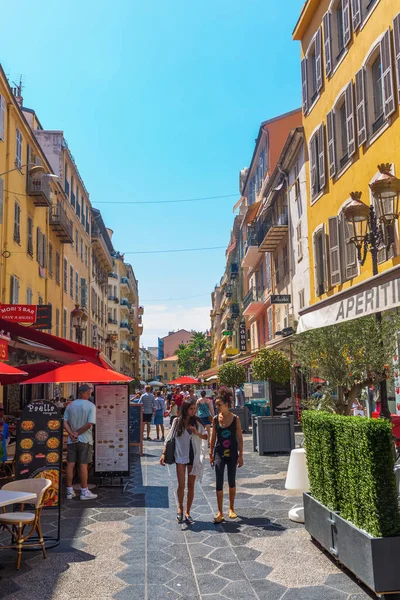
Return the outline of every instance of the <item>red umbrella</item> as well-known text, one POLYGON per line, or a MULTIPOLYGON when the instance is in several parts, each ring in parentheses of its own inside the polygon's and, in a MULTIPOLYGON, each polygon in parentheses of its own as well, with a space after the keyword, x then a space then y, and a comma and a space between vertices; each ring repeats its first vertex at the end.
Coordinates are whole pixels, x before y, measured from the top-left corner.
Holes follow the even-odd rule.
POLYGON ((201 382, 197 379, 193 377, 187 376, 183 376, 175 380, 169 382, 169 385, 192 385, 200 383, 201 382))
MULTIPOLYGON (((61 365, 54 363, 40 363, 44 365, 49 364, 47 371, 23 381, 22 384, 51 383, 74 383, 81 382, 108 383, 121 381, 126 382, 131 381, 133 378, 112 370, 101 367, 91 362, 85 361, 77 361, 77 362, 61 365)), ((37 364, 36 369, 39 370, 37 364)))
POLYGON ((3 362, 0 362, 0 381, 2 384, 6 384, 10 382, 14 378, 18 375, 18 378, 25 377, 29 374, 28 373, 17 368, 11 366, 3 362))

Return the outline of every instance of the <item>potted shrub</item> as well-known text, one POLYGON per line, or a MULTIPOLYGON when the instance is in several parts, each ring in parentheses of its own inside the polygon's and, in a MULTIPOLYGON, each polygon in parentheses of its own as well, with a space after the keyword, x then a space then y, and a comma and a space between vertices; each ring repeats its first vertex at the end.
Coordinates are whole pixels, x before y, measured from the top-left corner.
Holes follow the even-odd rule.
POLYGON ((325 413, 321 411, 304 411, 302 418, 310 486, 310 493, 304 494, 305 527, 312 537, 317 541, 340 562, 376 593, 391 594, 400 592, 400 573, 398 567, 398 558, 400 554, 400 515, 394 471, 394 460, 391 424, 387 421, 325 413))
MULTIPOLYGON (((246 371, 242 365, 232 362, 228 362, 221 366, 218 372, 218 378, 219 384, 227 386, 235 390, 235 387, 239 387, 243 385, 246 380, 246 371)), ((242 429, 246 433, 249 429, 248 409, 244 406, 242 407, 232 407, 232 412, 240 418, 242 429)))

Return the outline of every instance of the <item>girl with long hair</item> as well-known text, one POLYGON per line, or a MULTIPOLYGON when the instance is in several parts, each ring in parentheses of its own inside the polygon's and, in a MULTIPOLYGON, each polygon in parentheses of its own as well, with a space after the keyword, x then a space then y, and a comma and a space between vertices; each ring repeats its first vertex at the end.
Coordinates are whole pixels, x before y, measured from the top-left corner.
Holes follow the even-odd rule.
POLYGON ((236 468, 243 466, 243 439, 240 419, 230 411, 233 399, 233 395, 230 388, 219 388, 215 403, 215 406, 218 413, 214 418, 211 440, 210 457, 210 464, 215 467, 216 479, 216 492, 218 509, 218 513, 214 519, 214 523, 220 523, 225 520, 223 512, 223 487, 225 466, 227 469, 229 492, 229 518, 233 519, 237 518, 234 507, 236 491, 236 468))
MULTIPOLYGON (((196 415, 196 405, 188 401, 184 401, 181 407, 179 416, 174 420, 168 435, 166 439, 166 443, 175 437, 175 460, 178 483, 177 495, 178 499, 177 521, 182 524, 184 517, 187 524, 193 524, 193 520, 190 514, 190 510, 194 499, 194 489, 196 477, 201 480, 204 467, 205 446, 204 441, 208 439, 201 421, 196 415), (184 515, 183 509, 186 474, 186 470, 188 475, 187 480, 187 496, 186 511, 184 515)), ((166 449, 165 447, 160 459, 160 464, 165 466, 165 455, 166 449)))

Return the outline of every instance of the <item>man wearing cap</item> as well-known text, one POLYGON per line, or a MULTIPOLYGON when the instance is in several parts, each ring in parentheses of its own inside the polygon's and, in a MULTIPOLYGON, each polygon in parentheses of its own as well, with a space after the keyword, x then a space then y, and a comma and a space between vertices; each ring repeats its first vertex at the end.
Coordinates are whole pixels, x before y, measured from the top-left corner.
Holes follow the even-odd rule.
POLYGON ((87 487, 88 475, 88 465, 91 463, 93 455, 93 444, 92 427, 96 421, 96 408, 94 404, 89 401, 92 389, 89 385, 85 384, 79 387, 78 392, 78 399, 72 401, 67 407, 64 414, 64 427, 68 433, 67 452, 66 484, 67 486, 67 499, 72 499, 75 495, 72 485, 75 463, 79 462, 79 473, 81 486, 80 499, 85 500, 97 499, 97 495, 90 492, 87 487))

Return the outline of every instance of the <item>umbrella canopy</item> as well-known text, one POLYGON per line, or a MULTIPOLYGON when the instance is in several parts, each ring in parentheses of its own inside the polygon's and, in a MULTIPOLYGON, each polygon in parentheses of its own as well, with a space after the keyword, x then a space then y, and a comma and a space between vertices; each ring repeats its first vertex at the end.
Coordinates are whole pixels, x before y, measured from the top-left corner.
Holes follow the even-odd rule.
POLYGON ((148 384, 144 381, 140 381, 140 385, 144 386, 148 384))
POLYGON ((169 385, 192 385, 200 383, 199 380, 193 377, 187 376, 183 376, 179 378, 169 382, 169 385))
POLYGON ((157 380, 153 380, 155 381, 151 381, 147 384, 154 387, 160 386, 158 387, 162 387, 164 384, 157 380))
POLYGON ((22 378, 27 376, 28 374, 27 372, 11 366, 3 362, 0 362, 0 382, 3 384, 7 384, 11 382, 15 377, 22 378))
POLYGON ((51 383, 74 383, 79 382, 108 383, 122 381, 127 382, 134 379, 112 370, 104 368, 87 361, 78 361, 70 364, 61 365, 54 363, 43 363, 51 366, 47 371, 23 381, 22 384, 51 383))

